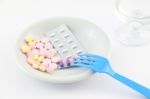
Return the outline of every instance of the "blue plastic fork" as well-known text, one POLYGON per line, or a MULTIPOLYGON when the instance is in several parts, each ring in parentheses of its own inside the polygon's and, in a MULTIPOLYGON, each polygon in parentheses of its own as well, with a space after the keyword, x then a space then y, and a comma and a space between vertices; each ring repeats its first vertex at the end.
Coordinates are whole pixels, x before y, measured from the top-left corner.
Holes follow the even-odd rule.
POLYGON ((150 99, 150 89, 147 88, 127 78, 113 71, 110 65, 108 60, 105 58, 97 55, 89 54, 82 54, 80 55, 76 58, 75 59, 73 62, 71 62, 70 66, 74 66, 85 67, 90 69, 94 71, 94 72, 105 73, 109 75, 119 81, 131 88, 147 97, 149 99, 150 99))

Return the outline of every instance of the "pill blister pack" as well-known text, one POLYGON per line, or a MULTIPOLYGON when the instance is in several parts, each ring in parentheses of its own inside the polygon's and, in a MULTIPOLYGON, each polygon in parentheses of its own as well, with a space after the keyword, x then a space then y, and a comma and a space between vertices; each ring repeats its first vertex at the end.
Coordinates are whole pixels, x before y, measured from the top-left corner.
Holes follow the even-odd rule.
POLYGON ((45 33, 44 35, 49 38, 51 42, 54 46, 62 58, 65 58, 69 56, 74 56, 78 54, 86 52, 85 51, 85 50, 81 45, 77 39, 69 29, 67 26, 68 25, 62 24, 64 25, 59 25, 61 26, 57 27, 56 28, 45 33))

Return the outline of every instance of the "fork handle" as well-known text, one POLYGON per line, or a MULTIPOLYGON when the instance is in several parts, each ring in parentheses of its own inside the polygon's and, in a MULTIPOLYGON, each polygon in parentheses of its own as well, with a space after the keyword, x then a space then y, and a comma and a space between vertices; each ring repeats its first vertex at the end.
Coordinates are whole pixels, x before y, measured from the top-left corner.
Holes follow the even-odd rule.
POLYGON ((112 76, 112 77, 121 82, 129 87, 142 94, 148 98, 149 99, 150 99, 150 89, 147 88, 129 79, 125 77, 124 77, 121 75, 117 73, 114 74, 110 76, 112 76))

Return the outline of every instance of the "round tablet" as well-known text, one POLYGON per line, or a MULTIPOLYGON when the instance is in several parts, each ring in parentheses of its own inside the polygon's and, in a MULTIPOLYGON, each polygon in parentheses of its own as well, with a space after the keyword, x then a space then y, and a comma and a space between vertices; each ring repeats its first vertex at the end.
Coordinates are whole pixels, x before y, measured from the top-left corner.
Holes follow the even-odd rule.
POLYGON ((50 73, 55 71, 57 68, 57 64, 53 63, 49 64, 49 67, 46 68, 46 71, 50 73))
POLYGON ((50 65, 48 64, 51 64, 51 60, 46 58, 45 60, 44 58, 42 65, 46 67, 50 65))
POLYGON ((35 64, 40 65, 41 65, 41 62, 37 61, 35 61, 35 64))
POLYGON ((34 41, 33 37, 29 36, 27 36, 26 38, 25 36, 25 41, 28 42, 30 42, 34 41))
POLYGON ((48 51, 46 57, 50 59, 56 54, 50 51, 48 51))
POLYGON ((42 57, 46 57, 47 53, 47 50, 43 48, 39 50, 39 55, 44 56, 42 57))
POLYGON ((39 42, 36 44, 36 48, 40 49, 44 47, 44 44, 40 42, 39 42))
POLYGON ((51 50, 50 48, 50 52, 56 54, 57 50, 56 52, 56 49, 52 48, 51 50))
POLYGON ((36 45, 30 45, 30 47, 29 45, 30 49, 36 49, 36 45))
POLYGON ((47 71, 45 70, 47 69, 43 66, 39 66, 38 69, 43 72, 47 71))
POLYGON ((47 42, 47 44, 46 42, 44 47, 48 50, 52 49, 53 47, 51 43, 47 42))
POLYGON ((40 40, 40 42, 45 43, 49 42, 49 39, 46 37, 42 37, 40 40))
POLYGON ((60 63, 58 62, 62 59, 60 57, 56 56, 54 57, 52 57, 51 60, 53 63, 60 63))
POLYGON ((27 53, 31 50, 29 46, 25 45, 24 44, 21 48, 21 49, 23 53, 27 53))
POLYGON ((34 62, 34 59, 30 58, 28 58, 27 61, 31 66, 34 62))
POLYGON ((33 63, 32 66, 34 69, 38 69, 39 65, 38 65, 35 63, 33 63))
POLYGON ((34 57, 35 54, 39 54, 39 51, 37 49, 33 49, 27 53, 27 57, 34 57))

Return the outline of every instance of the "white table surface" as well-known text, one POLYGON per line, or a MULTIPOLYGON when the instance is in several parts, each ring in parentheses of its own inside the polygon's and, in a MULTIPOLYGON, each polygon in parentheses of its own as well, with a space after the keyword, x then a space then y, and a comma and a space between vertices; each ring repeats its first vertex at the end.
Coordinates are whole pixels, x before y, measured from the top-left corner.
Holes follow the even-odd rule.
POLYGON ((78 17, 86 19, 95 23, 105 31, 111 39, 112 47, 109 58, 114 70, 123 75, 148 87, 150 87, 150 44, 138 47, 128 47, 121 44, 114 39, 113 33, 123 22, 120 21, 115 12, 114 4, 114 0, 0 0, 0 61, 0 99, 144 99, 146 98, 134 91, 122 84, 108 76, 104 74, 97 74, 91 77, 87 80, 75 84, 67 85, 55 85, 48 83, 41 82, 30 77, 22 72, 16 65, 12 54, 15 42, 17 38, 21 31, 27 27, 32 23, 38 21, 42 19, 49 18, 57 16, 69 16, 78 17))

